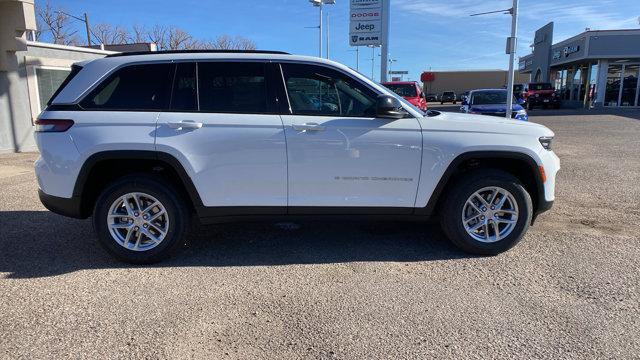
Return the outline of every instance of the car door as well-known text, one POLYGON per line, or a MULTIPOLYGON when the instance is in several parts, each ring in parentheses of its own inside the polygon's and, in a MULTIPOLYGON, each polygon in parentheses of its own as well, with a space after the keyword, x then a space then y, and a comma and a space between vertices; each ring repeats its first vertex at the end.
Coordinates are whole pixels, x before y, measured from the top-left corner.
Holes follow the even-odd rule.
POLYGON ((334 212, 336 207, 357 207, 359 211, 367 212, 379 210, 388 211, 392 208, 402 213, 411 212, 414 205, 419 178, 422 149, 421 129, 417 119, 411 117, 395 120, 375 117, 377 91, 342 70, 320 65, 282 62, 281 66, 284 83, 290 107, 289 112, 283 115, 287 143, 289 198, 290 213, 303 213, 309 211, 306 207, 315 207, 314 211, 323 211, 317 207, 329 207, 328 211, 334 212))
POLYGON ((157 151, 171 154, 180 161, 196 187, 204 205, 215 214, 221 211, 226 215, 272 213, 285 213, 287 201, 286 145, 282 120, 275 109, 275 95, 270 89, 266 62, 227 61, 179 62, 175 72, 170 110, 159 114, 156 141, 157 151))

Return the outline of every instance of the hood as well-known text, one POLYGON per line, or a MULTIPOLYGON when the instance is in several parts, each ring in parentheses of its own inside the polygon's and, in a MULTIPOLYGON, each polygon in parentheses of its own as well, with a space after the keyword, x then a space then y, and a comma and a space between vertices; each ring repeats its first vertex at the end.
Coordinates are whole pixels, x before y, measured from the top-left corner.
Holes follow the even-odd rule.
MULTIPOLYGON (((486 104, 482 105, 470 105, 470 111, 475 112, 506 112, 506 104, 486 104)), ((521 105, 517 104, 513 104, 512 107, 512 111, 516 112, 522 110, 523 108, 521 105)))
POLYGON ((426 130, 427 129, 467 132, 474 132, 521 135, 527 135, 539 137, 546 136, 554 136, 553 131, 542 125, 526 121, 516 120, 483 115, 447 112, 441 112, 440 115, 430 117, 426 116, 420 120, 426 130))

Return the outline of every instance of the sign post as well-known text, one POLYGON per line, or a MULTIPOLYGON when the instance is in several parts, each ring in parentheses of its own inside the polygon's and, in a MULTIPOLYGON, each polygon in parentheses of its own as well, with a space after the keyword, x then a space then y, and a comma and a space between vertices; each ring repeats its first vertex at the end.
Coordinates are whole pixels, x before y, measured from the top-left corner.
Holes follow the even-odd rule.
POLYGON ((350 0, 350 10, 349 41, 351 46, 361 46, 382 47, 381 81, 385 81, 387 77, 388 55, 389 8, 389 0, 350 0))

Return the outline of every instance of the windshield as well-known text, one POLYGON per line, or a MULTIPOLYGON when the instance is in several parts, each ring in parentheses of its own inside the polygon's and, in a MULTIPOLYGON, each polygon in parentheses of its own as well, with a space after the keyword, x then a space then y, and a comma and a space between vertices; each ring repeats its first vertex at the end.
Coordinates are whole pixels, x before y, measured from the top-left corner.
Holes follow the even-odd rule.
POLYGON ((550 83, 531 83, 533 84, 529 84, 529 89, 532 90, 551 90, 553 89, 550 83))
POLYGON ((496 90, 498 91, 489 91, 473 92, 471 96, 470 105, 475 105, 498 104, 506 104, 507 96, 507 91, 502 91, 496 90))
POLYGON ((455 94, 452 92, 443 92, 443 95, 448 95, 446 96, 453 95, 455 94))
POLYGON ((399 95, 405 97, 414 97, 418 96, 417 93, 416 88, 414 84, 384 84, 387 88, 399 95))

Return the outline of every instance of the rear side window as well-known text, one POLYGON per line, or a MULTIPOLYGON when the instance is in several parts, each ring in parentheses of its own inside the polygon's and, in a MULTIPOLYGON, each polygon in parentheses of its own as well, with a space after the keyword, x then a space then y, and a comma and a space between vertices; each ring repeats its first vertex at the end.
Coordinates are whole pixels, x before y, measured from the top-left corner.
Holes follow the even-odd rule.
POLYGON ((93 110, 149 111, 166 109, 168 103, 172 65, 168 64, 155 64, 133 65, 118 70, 104 81, 81 102, 81 106, 86 109, 93 110))
POLYGON ((197 69, 198 79, 199 107, 200 111, 205 112, 232 113, 267 113, 266 63, 238 62, 234 63, 216 62, 200 62, 197 69))

